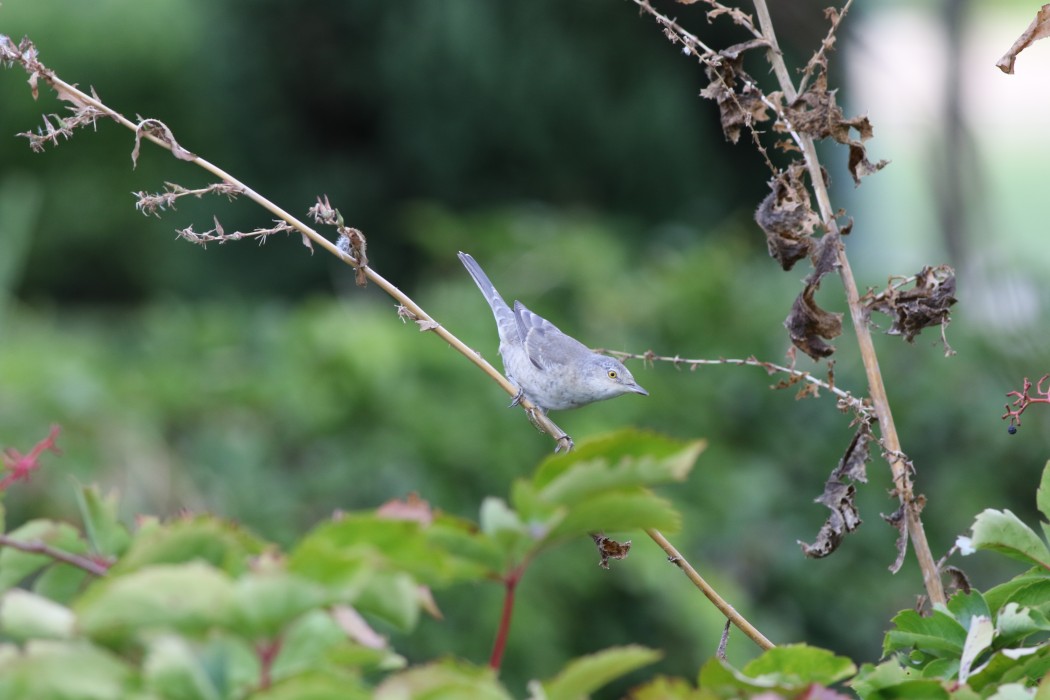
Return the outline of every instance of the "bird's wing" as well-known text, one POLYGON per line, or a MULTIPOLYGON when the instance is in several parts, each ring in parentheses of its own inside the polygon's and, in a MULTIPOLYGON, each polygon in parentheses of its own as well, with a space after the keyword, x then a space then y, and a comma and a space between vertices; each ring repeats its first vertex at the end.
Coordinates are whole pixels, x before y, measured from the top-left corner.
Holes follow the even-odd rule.
POLYGON ((527 357, 538 369, 545 370, 555 366, 564 364, 589 351, 585 346, 561 331, 552 323, 527 309, 521 302, 515 301, 513 310, 527 357))

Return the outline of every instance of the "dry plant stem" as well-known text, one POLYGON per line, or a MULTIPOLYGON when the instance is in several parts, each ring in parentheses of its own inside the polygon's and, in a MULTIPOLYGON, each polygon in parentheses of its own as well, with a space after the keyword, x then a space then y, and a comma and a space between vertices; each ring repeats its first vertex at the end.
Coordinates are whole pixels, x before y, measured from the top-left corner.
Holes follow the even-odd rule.
MULTIPOLYGON (((904 506, 910 538, 923 574, 925 587, 931 603, 944 603, 946 599, 937 566, 926 538, 920 513, 921 506, 914 493, 908 463, 903 454, 882 377, 865 308, 859 301, 860 297, 844 246, 838 250, 839 273, 844 285, 852 322, 869 384, 869 394, 879 423, 885 454, 891 468, 898 497, 904 506)), ((768 54, 781 88, 788 103, 795 100, 797 93, 778 46, 774 30, 765 0, 754 0, 758 22, 771 47, 768 54)), ((833 210, 821 170, 813 139, 802 135, 799 144, 803 152, 823 222, 830 232, 837 230, 833 210)), ((849 8, 848 2, 843 11, 849 8)))
POLYGON ((100 578, 108 573, 108 566, 83 556, 57 549, 37 540, 18 540, 0 533, 0 547, 10 547, 23 552, 45 556, 56 561, 73 566, 100 578))
MULTIPOLYGON (((517 388, 480 355, 439 324, 408 296, 370 267, 366 266, 364 272, 370 280, 405 308, 423 330, 431 331, 443 339, 497 382, 510 396, 517 396, 517 388)), ((194 155, 189 161, 224 181, 237 187, 243 195, 295 228, 314 243, 320 246, 346 264, 357 269, 358 265, 355 259, 339 250, 335 244, 308 225, 249 187, 224 170, 203 158, 194 155)), ((50 73, 39 76, 54 87, 73 94, 85 104, 90 105, 135 133, 140 133, 139 125, 113 110, 100 101, 50 73)), ((564 431, 525 398, 518 403, 525 409, 533 423, 556 440, 559 449, 571 449, 572 441, 564 431)), ((173 148, 171 144, 146 131, 141 131, 142 137, 169 151, 173 148)))
POLYGON ((772 642, 763 635, 743 617, 710 586, 667 539, 658 530, 649 529, 645 532, 668 554, 668 560, 680 568, 697 588, 725 615, 728 620, 763 649, 769 649, 775 646, 772 642))

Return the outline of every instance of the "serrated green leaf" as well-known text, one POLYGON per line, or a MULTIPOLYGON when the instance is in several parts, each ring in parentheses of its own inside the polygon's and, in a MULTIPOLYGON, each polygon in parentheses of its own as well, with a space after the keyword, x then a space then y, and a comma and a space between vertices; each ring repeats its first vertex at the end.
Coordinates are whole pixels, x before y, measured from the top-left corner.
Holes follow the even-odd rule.
POLYGON ((407 698, 427 698, 440 699, 469 698, 473 700, 510 700, 511 696, 497 681, 495 672, 488 668, 477 667, 455 660, 445 660, 411 668, 388 677, 374 690, 374 700, 403 700, 407 698))
POLYGON ((533 483, 537 489, 543 489, 558 477, 581 463, 592 463, 599 461, 611 465, 641 461, 649 463, 663 463, 662 467, 653 470, 650 476, 658 481, 648 483, 661 483, 668 480, 682 480, 706 445, 704 441, 683 442, 655 433, 631 429, 624 429, 613 433, 583 441, 571 452, 551 455, 541 463, 533 479, 533 483))
POLYGON ((1009 602, 1014 601, 1025 607, 1044 608, 1050 604, 1050 572, 1040 567, 1036 567, 984 592, 984 597, 992 611, 996 612, 1009 602))
POLYGON ((587 656, 575 659, 553 678, 542 684, 547 700, 575 700, 588 696, 611 681, 642 667, 657 662, 663 655, 658 651, 634 645, 607 649, 587 656))
POLYGON ((222 627, 229 624, 233 607, 234 589, 233 581, 223 572, 203 562, 193 562, 185 564, 158 565, 118 576, 111 576, 95 582, 74 606, 78 622, 78 628, 90 637, 109 643, 122 643, 138 632, 153 630, 173 630, 188 634, 198 634, 214 627, 222 627))
POLYGON ((350 674, 331 670, 325 671, 313 671, 280 681, 265 690, 253 692, 250 697, 252 700, 373 700, 372 690, 365 686, 360 679, 350 674))
POLYGON ((1050 568, 1050 552, 1040 537, 1009 510, 1000 511, 992 509, 987 509, 978 515, 972 529, 972 543, 975 548, 997 551, 1017 559, 1046 568, 1050 568))
POLYGON ((327 585, 341 586, 349 596, 366 580, 370 571, 406 572, 428 585, 439 586, 478 575, 476 562, 460 560, 456 555, 440 546, 441 538, 431 538, 424 526, 415 521, 390 519, 367 513, 353 513, 335 521, 322 524, 304 537, 290 554, 288 570, 327 585))
POLYGON ((1030 690, 1026 685, 1019 683, 1008 683, 998 687, 995 693, 989 696, 986 700, 1033 700, 1033 695, 1030 690))
POLYGON ((802 644, 790 644, 769 649, 743 667, 742 672, 750 677, 769 681, 779 688, 791 690, 796 689, 800 690, 811 684, 830 685, 855 674, 857 669, 851 660, 845 657, 837 656, 830 651, 802 644))
POLYGON ((969 677, 968 685, 976 691, 983 692, 986 688, 993 687, 1012 680, 1026 679, 1032 681, 1042 678, 1050 671, 1050 647, 1042 645, 1034 647, 1002 649, 994 653, 987 663, 969 677))
POLYGON ((387 646, 367 647, 348 638, 348 632, 333 618, 333 614, 326 610, 317 610, 305 614, 292 624, 281 637, 281 648, 271 670, 272 679, 279 680, 321 669, 332 668, 346 670, 369 671, 378 670, 389 671, 402 668, 406 665, 405 659, 392 651, 387 646))
POLYGON ((970 619, 969 630, 960 657, 959 663, 958 678, 960 683, 965 683, 978 657, 991 647, 996 630, 990 616, 979 615, 970 619))
POLYGON ((895 651, 908 651, 915 648, 934 656, 943 656, 945 651, 955 657, 960 654, 966 637, 966 630, 956 619, 944 611, 935 609, 929 617, 923 617, 913 610, 904 610, 891 620, 897 628, 887 633, 884 640, 883 651, 884 656, 895 651))
POLYGON ((281 570, 269 570, 249 573, 238 578, 234 584, 234 594, 230 625, 233 631, 248 639, 264 639, 277 637, 288 624, 306 612, 333 602, 335 597, 329 590, 315 583, 281 570))
POLYGON ((703 700, 715 697, 695 687, 686 679, 662 676, 657 676, 651 680, 631 690, 630 700, 703 700))
POLYGON ((744 697, 750 697, 754 691, 772 690, 776 684, 769 679, 759 678, 752 678, 734 668, 725 661, 716 657, 711 657, 701 668, 698 679, 698 685, 702 690, 709 691, 721 696, 735 697, 742 694, 735 692, 740 690, 749 691, 744 697))
POLYGON ((163 698, 192 698, 196 700, 219 700, 222 696, 186 640, 174 635, 165 634, 150 637, 142 667, 142 672, 145 688, 163 698))
POLYGON ((1041 613, 1031 608, 1022 608, 1015 602, 1010 602, 999 612, 996 622, 996 629, 999 637, 998 641, 1000 646, 1009 645, 1022 640, 1026 637, 1037 632, 1050 630, 1050 621, 1041 613))
POLYGON ((96 485, 81 487, 77 492, 77 500, 84 526, 85 534, 94 552, 104 556, 116 558, 124 554, 131 540, 131 536, 128 530, 118 518, 118 500, 115 492, 104 497, 96 485))
POLYGON ((974 589, 966 593, 955 593, 948 601, 946 605, 947 609, 964 628, 969 630, 971 618, 980 616, 991 618, 992 613, 981 592, 974 589))
POLYGON ((561 538, 596 532, 617 532, 655 528, 669 533, 679 530, 681 526, 681 517, 669 501, 648 492, 624 493, 614 492, 591 497, 572 507, 560 523, 547 537, 546 542, 554 542, 561 538))
POLYGON ((488 578, 503 571, 504 558, 502 549, 492 540, 479 531, 476 525, 440 514, 425 532, 427 540, 431 545, 444 551, 453 557, 457 565, 456 580, 480 580, 488 578))
POLYGON ((421 601, 417 583, 410 575, 403 573, 373 572, 352 603, 360 612, 372 614, 402 631, 409 631, 417 624, 421 606, 421 601))
POLYGON ((75 616, 70 609, 43 597, 21 589, 12 589, 0 596, 0 635, 22 641, 33 639, 72 639, 75 628, 75 616))
POLYGON ((209 515, 200 515, 167 523, 153 523, 141 528, 135 535, 126 553, 110 570, 110 575, 116 576, 159 564, 177 564, 196 561, 203 561, 232 575, 236 576, 247 570, 251 558, 262 553, 269 544, 253 535, 240 525, 209 515))
POLYGON ((46 641, 31 641, 19 655, 0 657, 0 698, 92 699, 129 698, 136 696, 131 692, 135 675, 131 667, 115 656, 99 648, 83 642, 46 641))
MULTIPOLYGON (((65 523, 41 519, 30 521, 6 535, 11 539, 21 542, 39 542, 55 549, 74 554, 83 555, 88 551, 87 543, 76 529, 65 523)), ((25 552, 10 546, 0 549, 0 591, 4 591, 18 584, 27 577, 50 565, 66 567, 71 565, 58 563, 48 555, 25 552)))
POLYGON ((64 564, 63 566, 52 566, 45 569, 32 583, 33 592, 62 604, 69 605, 82 590, 85 582, 91 575, 82 569, 64 564))
POLYGON ((893 688, 918 679, 920 674, 915 670, 902 666, 897 659, 893 658, 877 665, 863 664, 855 678, 847 684, 862 698, 872 698, 893 697, 883 694, 883 690, 893 688))

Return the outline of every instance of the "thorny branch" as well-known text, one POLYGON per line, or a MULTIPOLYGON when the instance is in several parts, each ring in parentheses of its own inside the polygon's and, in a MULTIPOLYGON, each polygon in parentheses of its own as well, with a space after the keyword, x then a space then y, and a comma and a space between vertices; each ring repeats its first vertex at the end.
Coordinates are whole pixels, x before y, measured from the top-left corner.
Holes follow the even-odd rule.
POLYGON ((100 562, 90 558, 65 551, 51 546, 39 540, 18 540, 6 534, 0 534, 0 547, 8 547, 27 553, 43 555, 55 561, 67 564, 83 570, 95 576, 101 577, 107 574, 110 564, 100 562))
MULTIPOLYGON (((169 151, 177 158, 191 162, 216 176, 220 182, 198 191, 168 188, 168 192, 155 194, 137 193, 139 210, 148 215, 170 206, 181 196, 214 193, 229 196, 242 195, 273 214, 283 224, 249 233, 225 234, 216 220, 216 227, 204 233, 196 233, 189 227, 180 231, 180 237, 201 244, 253 237, 263 240, 272 233, 294 229, 302 235, 304 244, 312 250, 314 243, 356 270, 359 283, 370 280, 396 301, 399 317, 415 321, 421 330, 433 332, 496 381, 511 396, 517 396, 517 388, 480 355, 437 322, 406 294, 374 270, 365 258, 354 257, 352 245, 340 246, 214 164, 180 146, 169 128, 157 119, 142 119, 135 123, 104 104, 93 88, 90 95, 61 79, 40 61, 36 47, 27 37, 16 45, 8 36, 0 34, 0 64, 7 66, 18 64, 30 75, 29 82, 34 99, 38 98, 38 85, 41 80, 51 87, 73 114, 64 118, 54 115, 44 116, 44 126, 35 133, 23 133, 34 151, 42 151, 48 143, 56 146, 61 138, 68 139, 76 128, 91 124, 93 128, 100 117, 110 118, 135 133, 135 146, 132 152, 133 163, 138 159, 140 140, 145 139, 169 151)), ((520 403, 533 423, 556 440, 557 450, 572 449, 572 439, 550 419, 524 398, 520 403)), ((340 240, 349 238, 340 231, 340 240)))

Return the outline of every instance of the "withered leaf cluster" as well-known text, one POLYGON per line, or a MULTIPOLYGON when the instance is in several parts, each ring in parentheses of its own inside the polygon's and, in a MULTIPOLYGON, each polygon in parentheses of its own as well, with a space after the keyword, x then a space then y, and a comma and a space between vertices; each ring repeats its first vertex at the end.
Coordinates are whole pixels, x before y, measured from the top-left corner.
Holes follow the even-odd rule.
POLYGON ((812 558, 822 558, 832 553, 841 543, 845 536, 858 528, 862 522, 855 501, 855 483, 866 483, 866 464, 870 459, 869 443, 873 440, 868 424, 862 423, 835 469, 829 475, 823 492, 816 502, 825 505, 831 511, 812 545, 798 541, 805 556, 812 558))
POLYGON ((868 160, 864 143, 874 135, 871 123, 865 115, 847 119, 836 101, 836 90, 828 90, 826 73, 822 69, 813 83, 790 104, 783 108, 787 122, 779 121, 774 126, 774 130, 784 133, 793 128, 799 134, 818 139, 830 138, 849 147, 848 169, 856 184, 860 184, 861 178, 874 173, 886 166, 889 162, 883 159, 874 164, 868 160), (852 131, 857 132, 857 138, 853 138, 852 131))
POLYGON ((944 328, 950 321, 950 307, 955 304, 956 279, 954 270, 950 266, 942 265, 935 267, 925 266, 914 277, 913 287, 905 288, 891 284, 884 291, 877 294, 869 291, 861 300, 869 310, 886 314, 894 321, 887 333, 891 335, 901 335, 910 343, 925 328, 938 325, 944 328))
POLYGON ((716 60, 708 64, 705 70, 710 84, 700 91, 700 96, 715 101, 719 108, 722 128, 726 139, 734 144, 738 142, 743 128, 750 127, 757 122, 764 122, 770 118, 761 93, 751 78, 742 68, 744 52, 749 49, 769 45, 761 40, 752 40, 720 51, 716 60))

